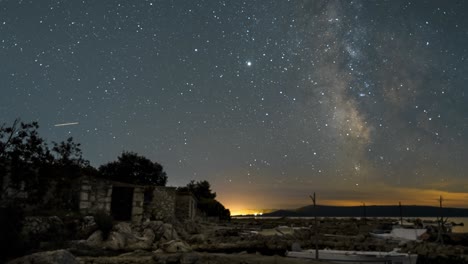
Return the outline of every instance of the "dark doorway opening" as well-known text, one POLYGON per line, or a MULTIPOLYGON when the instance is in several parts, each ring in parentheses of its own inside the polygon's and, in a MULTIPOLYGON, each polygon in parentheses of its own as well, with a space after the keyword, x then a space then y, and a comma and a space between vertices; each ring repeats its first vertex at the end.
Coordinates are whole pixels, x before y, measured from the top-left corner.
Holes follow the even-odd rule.
POLYGON ((112 191, 111 212, 114 219, 118 221, 130 221, 131 219, 132 212, 133 196, 134 188, 130 187, 120 187, 114 186, 112 191))

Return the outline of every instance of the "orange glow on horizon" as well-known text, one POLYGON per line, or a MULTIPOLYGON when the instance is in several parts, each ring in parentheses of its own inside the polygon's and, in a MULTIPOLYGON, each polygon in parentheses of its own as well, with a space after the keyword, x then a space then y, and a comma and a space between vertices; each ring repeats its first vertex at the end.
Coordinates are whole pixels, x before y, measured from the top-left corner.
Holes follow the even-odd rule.
MULTIPOLYGON (((333 195, 328 194, 328 199, 324 199, 320 200, 320 193, 318 193, 318 204, 322 205, 339 206, 361 206, 364 202, 367 206, 378 205, 396 205, 400 202, 405 205, 439 206, 438 201, 439 197, 443 196, 443 207, 468 208, 468 193, 456 192, 449 192, 437 190, 424 190, 408 188, 393 188, 380 186, 378 194, 375 194, 378 198, 371 199, 363 197, 362 199, 329 199, 333 195)), ((280 209, 287 209, 292 210, 312 204, 306 195, 303 200, 289 206, 276 206, 277 201, 266 199, 259 203, 258 194, 254 197, 248 197, 244 196, 238 200, 231 196, 229 200, 221 198, 221 202, 231 211, 231 215, 251 215, 263 213, 268 213, 280 209), (274 209, 261 209, 263 208, 276 208, 274 209)), ((278 202, 285 203, 283 199, 278 202)))
POLYGON ((231 215, 234 216, 252 215, 259 216, 263 215, 264 213, 268 213, 273 211, 274 210, 270 210, 258 209, 259 210, 253 209, 245 209, 241 210, 231 211, 231 215))

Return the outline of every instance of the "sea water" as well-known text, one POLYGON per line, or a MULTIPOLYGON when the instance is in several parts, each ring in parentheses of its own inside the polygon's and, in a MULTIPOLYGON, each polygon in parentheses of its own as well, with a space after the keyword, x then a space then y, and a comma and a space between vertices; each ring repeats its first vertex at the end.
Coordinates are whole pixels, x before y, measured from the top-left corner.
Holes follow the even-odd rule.
MULTIPOLYGON (((453 226, 452 232, 455 233, 468 233, 468 217, 449 217, 447 221, 449 223, 453 223, 451 222, 458 224, 463 223, 463 225, 461 226, 453 226)), ((245 219, 243 218, 264 219, 278 219, 283 217, 277 217, 247 216, 235 216, 232 218, 245 219)), ((412 219, 420 219, 424 221, 436 221, 436 217, 421 217, 419 218, 416 217, 412 218, 404 218, 405 220, 412 219)), ((313 217, 289 217, 287 218, 296 219, 313 219, 313 217)), ((397 220, 400 218, 394 217, 381 217, 389 219, 388 218, 397 220)), ((349 217, 332 217, 335 218, 351 218, 349 217)), ((319 219, 323 219, 325 217, 319 217, 319 219)), ((373 217, 369 217, 369 219, 371 218, 373 217)), ((359 217, 356 218, 359 219, 359 217)))

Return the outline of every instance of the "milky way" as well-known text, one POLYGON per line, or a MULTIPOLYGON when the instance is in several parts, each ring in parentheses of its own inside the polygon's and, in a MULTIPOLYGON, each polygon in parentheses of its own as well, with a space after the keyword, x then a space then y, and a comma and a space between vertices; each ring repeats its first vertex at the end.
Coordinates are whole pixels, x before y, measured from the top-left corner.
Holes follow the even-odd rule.
POLYGON ((124 150, 134 151, 162 164, 167 172, 170 186, 184 185, 192 179, 210 181, 222 202, 233 211, 300 206, 308 203, 308 195, 314 191, 324 203, 336 204, 385 203, 417 203, 432 204, 442 194, 448 204, 463 206, 468 196, 468 108, 467 91, 468 3, 463 1, 128 1, 15 1, 0 1, 0 121, 10 123, 19 116, 23 121, 39 121, 41 135, 50 141, 59 141, 71 136, 83 146, 84 155, 95 167, 113 160, 124 150))

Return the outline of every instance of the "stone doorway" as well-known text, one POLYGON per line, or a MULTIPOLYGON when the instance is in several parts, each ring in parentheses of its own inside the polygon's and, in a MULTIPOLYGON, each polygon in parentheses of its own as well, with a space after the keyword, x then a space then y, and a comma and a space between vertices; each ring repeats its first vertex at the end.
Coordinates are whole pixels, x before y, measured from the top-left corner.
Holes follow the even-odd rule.
POLYGON ((132 217, 133 197, 134 189, 133 187, 128 187, 114 186, 112 190, 111 210, 111 214, 115 220, 120 221, 131 221, 132 217))

